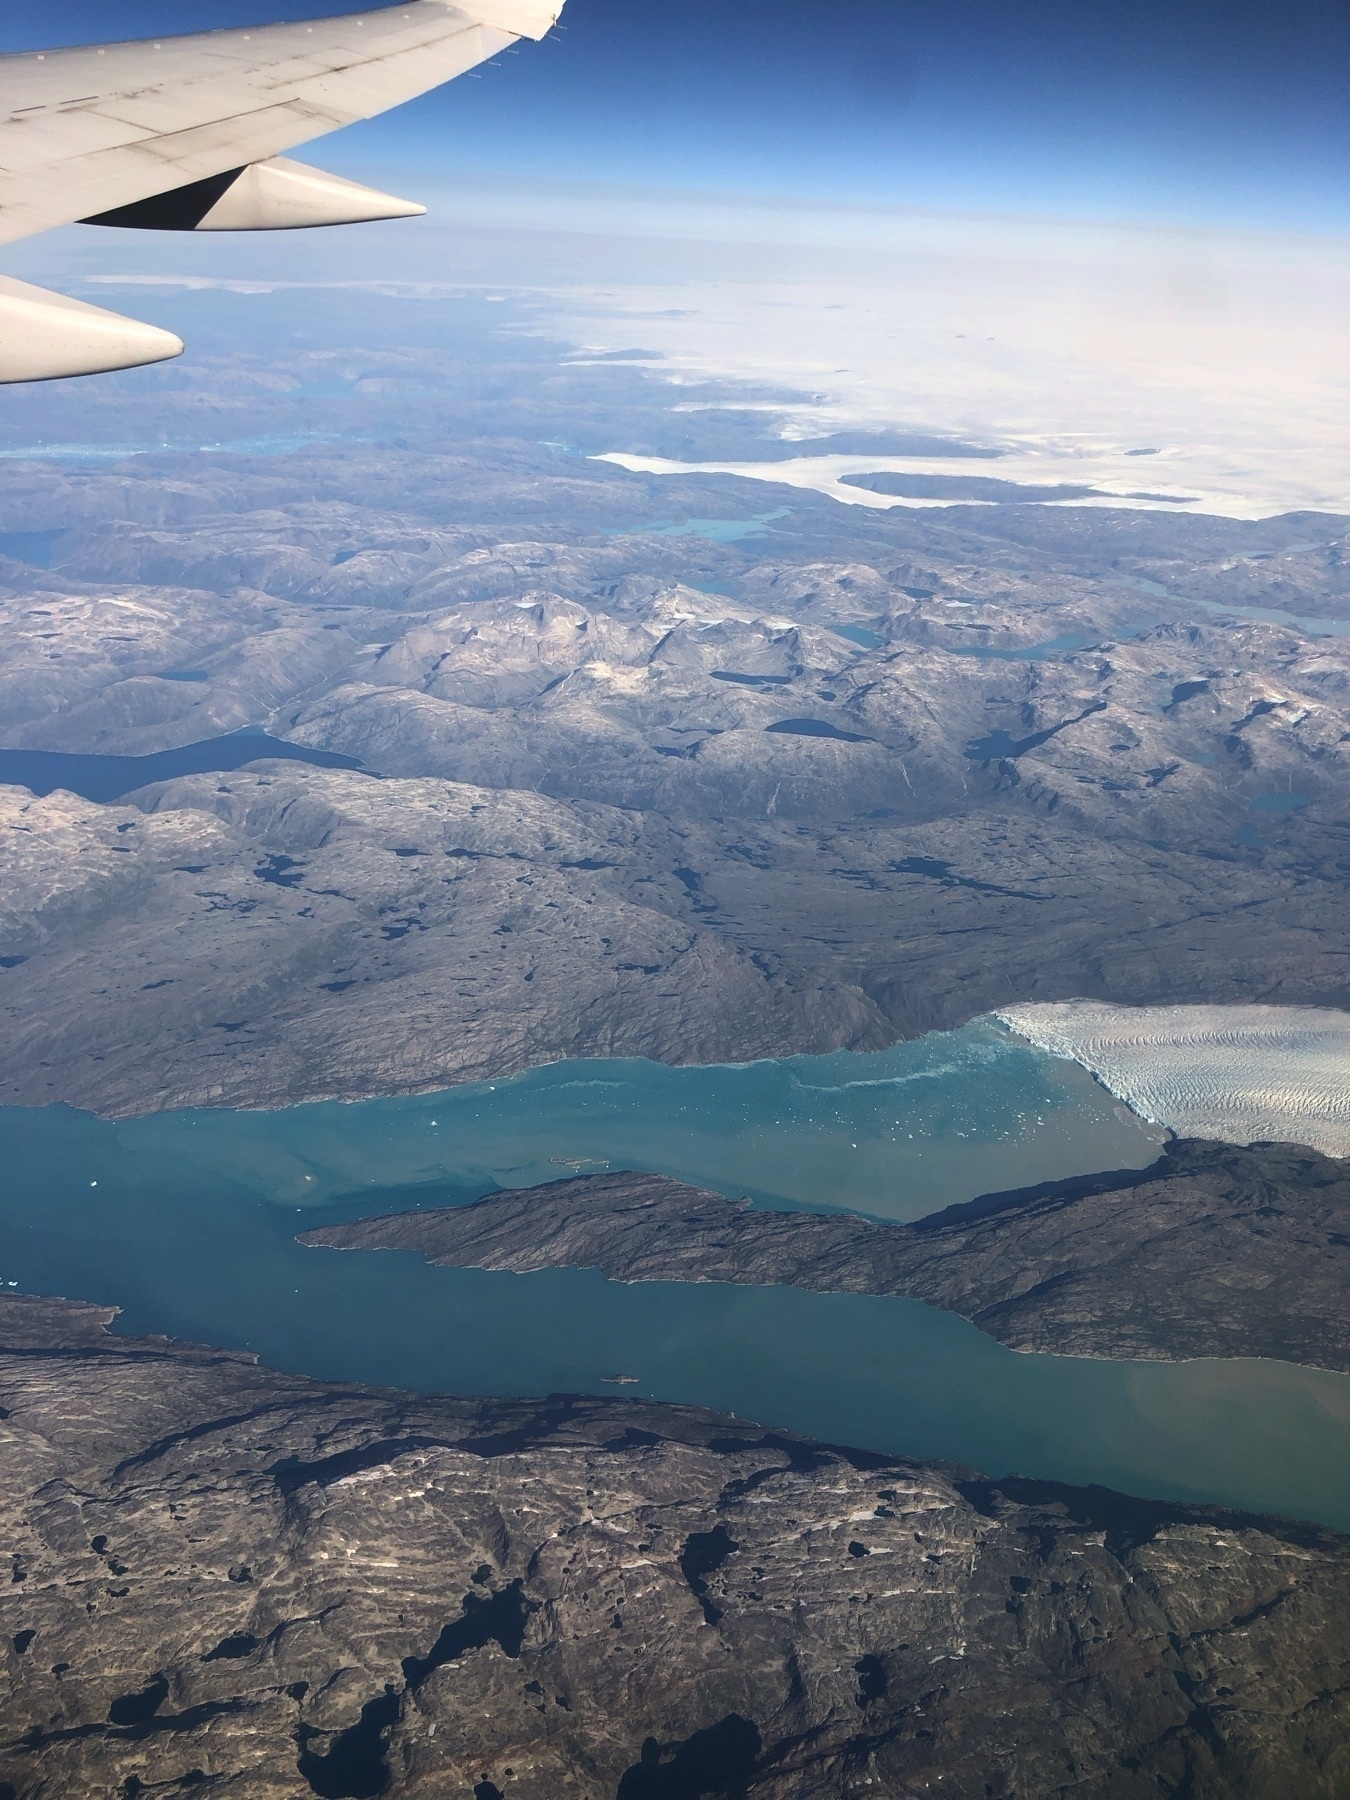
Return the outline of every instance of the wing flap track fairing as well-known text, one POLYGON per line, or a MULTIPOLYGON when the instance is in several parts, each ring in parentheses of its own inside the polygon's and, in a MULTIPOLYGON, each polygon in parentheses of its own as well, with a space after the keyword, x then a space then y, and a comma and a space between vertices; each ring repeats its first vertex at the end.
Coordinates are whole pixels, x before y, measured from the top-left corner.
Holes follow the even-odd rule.
POLYGON ((218 232, 299 229, 412 217, 425 214, 425 207, 279 156, 87 218, 82 223, 156 230, 218 232))

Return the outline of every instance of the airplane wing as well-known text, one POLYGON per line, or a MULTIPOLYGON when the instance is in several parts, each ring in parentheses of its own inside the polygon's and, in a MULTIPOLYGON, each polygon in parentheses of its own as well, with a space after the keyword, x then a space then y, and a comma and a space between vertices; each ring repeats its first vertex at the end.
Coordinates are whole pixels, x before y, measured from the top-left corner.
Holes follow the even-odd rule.
MULTIPOLYGON (((422 209, 291 162, 280 153, 355 121, 370 118, 466 72, 524 37, 542 38, 554 24, 564 0, 408 0, 403 4, 309 22, 0 56, 0 244, 78 220, 177 229, 260 229, 405 215, 422 209)), ((176 337, 0 277, 0 381, 46 378, 153 361, 182 351, 176 337)))

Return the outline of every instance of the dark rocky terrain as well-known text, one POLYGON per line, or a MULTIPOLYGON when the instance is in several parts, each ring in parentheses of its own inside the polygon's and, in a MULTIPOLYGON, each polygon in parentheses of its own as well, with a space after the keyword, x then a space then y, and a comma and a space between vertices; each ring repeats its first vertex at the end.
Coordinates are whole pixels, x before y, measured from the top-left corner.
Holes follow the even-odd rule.
POLYGON ((1122 1358, 1264 1357, 1335 1370, 1350 1371, 1350 1164, 1295 1145, 1243 1147, 1175 1140, 1150 1167, 1059 1182, 1019 1193, 989 1196, 903 1226, 850 1215, 768 1211, 657 1175, 628 1173, 594 1175, 492 1194, 472 1205, 409 1211, 310 1230, 299 1241, 340 1249, 407 1249, 444 1265, 524 1272, 558 1266, 598 1267, 609 1279, 792 1285, 818 1291, 905 1295, 957 1312, 999 1340, 1021 1351, 1122 1358))
POLYGON ((458 1800, 717 1800, 943 1793, 957 1796, 1332 1800, 1350 1787, 1350 1541, 1328 1530, 835 1450, 708 1413, 618 1400, 446 1401, 278 1376, 237 1355, 105 1334, 105 1309, 12 1296, 0 1300, 0 1544, 12 1571, 3 1591, 5 1686, 0 1705, 0 1790, 18 1800, 201 1793, 258 1800, 407 1794, 458 1800))

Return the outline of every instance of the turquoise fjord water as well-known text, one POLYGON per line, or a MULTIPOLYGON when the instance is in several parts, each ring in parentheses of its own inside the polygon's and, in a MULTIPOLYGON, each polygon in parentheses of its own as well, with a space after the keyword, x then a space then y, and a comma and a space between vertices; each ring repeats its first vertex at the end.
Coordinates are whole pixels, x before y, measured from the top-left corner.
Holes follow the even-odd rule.
POLYGON ((652 1168, 780 1207, 844 1206, 904 1219, 983 1192, 1106 1167, 1143 1166, 1157 1154, 1158 1138, 1081 1072, 985 1022, 869 1056, 844 1054, 725 1068, 672 1069, 637 1061, 571 1062, 433 1095, 247 1113, 196 1110, 110 1123, 66 1108, 0 1109, 0 1277, 30 1292, 62 1293, 120 1305, 119 1331, 158 1332, 256 1352, 271 1366, 327 1377, 464 1393, 621 1392, 702 1404, 842 1442, 1040 1476, 1289 1512, 1350 1526, 1350 1379, 1271 1363, 1127 1364, 1013 1354, 958 1319, 914 1302, 706 1284, 618 1284, 576 1269, 522 1276, 432 1268, 412 1254, 303 1250, 293 1233, 333 1218, 469 1200, 497 1185, 528 1185, 599 1166, 652 1168), (622 1391, 605 1378, 636 1376, 622 1391))

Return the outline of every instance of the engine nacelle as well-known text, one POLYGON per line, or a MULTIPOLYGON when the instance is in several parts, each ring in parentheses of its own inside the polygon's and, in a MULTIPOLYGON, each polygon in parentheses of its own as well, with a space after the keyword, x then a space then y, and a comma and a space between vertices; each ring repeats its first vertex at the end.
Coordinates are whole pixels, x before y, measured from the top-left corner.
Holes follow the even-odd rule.
POLYGON ((253 231, 307 228, 421 216, 426 208, 285 158, 278 157, 220 174, 84 220, 89 224, 172 231, 253 231))
POLYGON ((171 333, 7 277, 0 277, 0 382, 24 382, 108 372, 161 361, 182 354, 183 342, 171 333))

